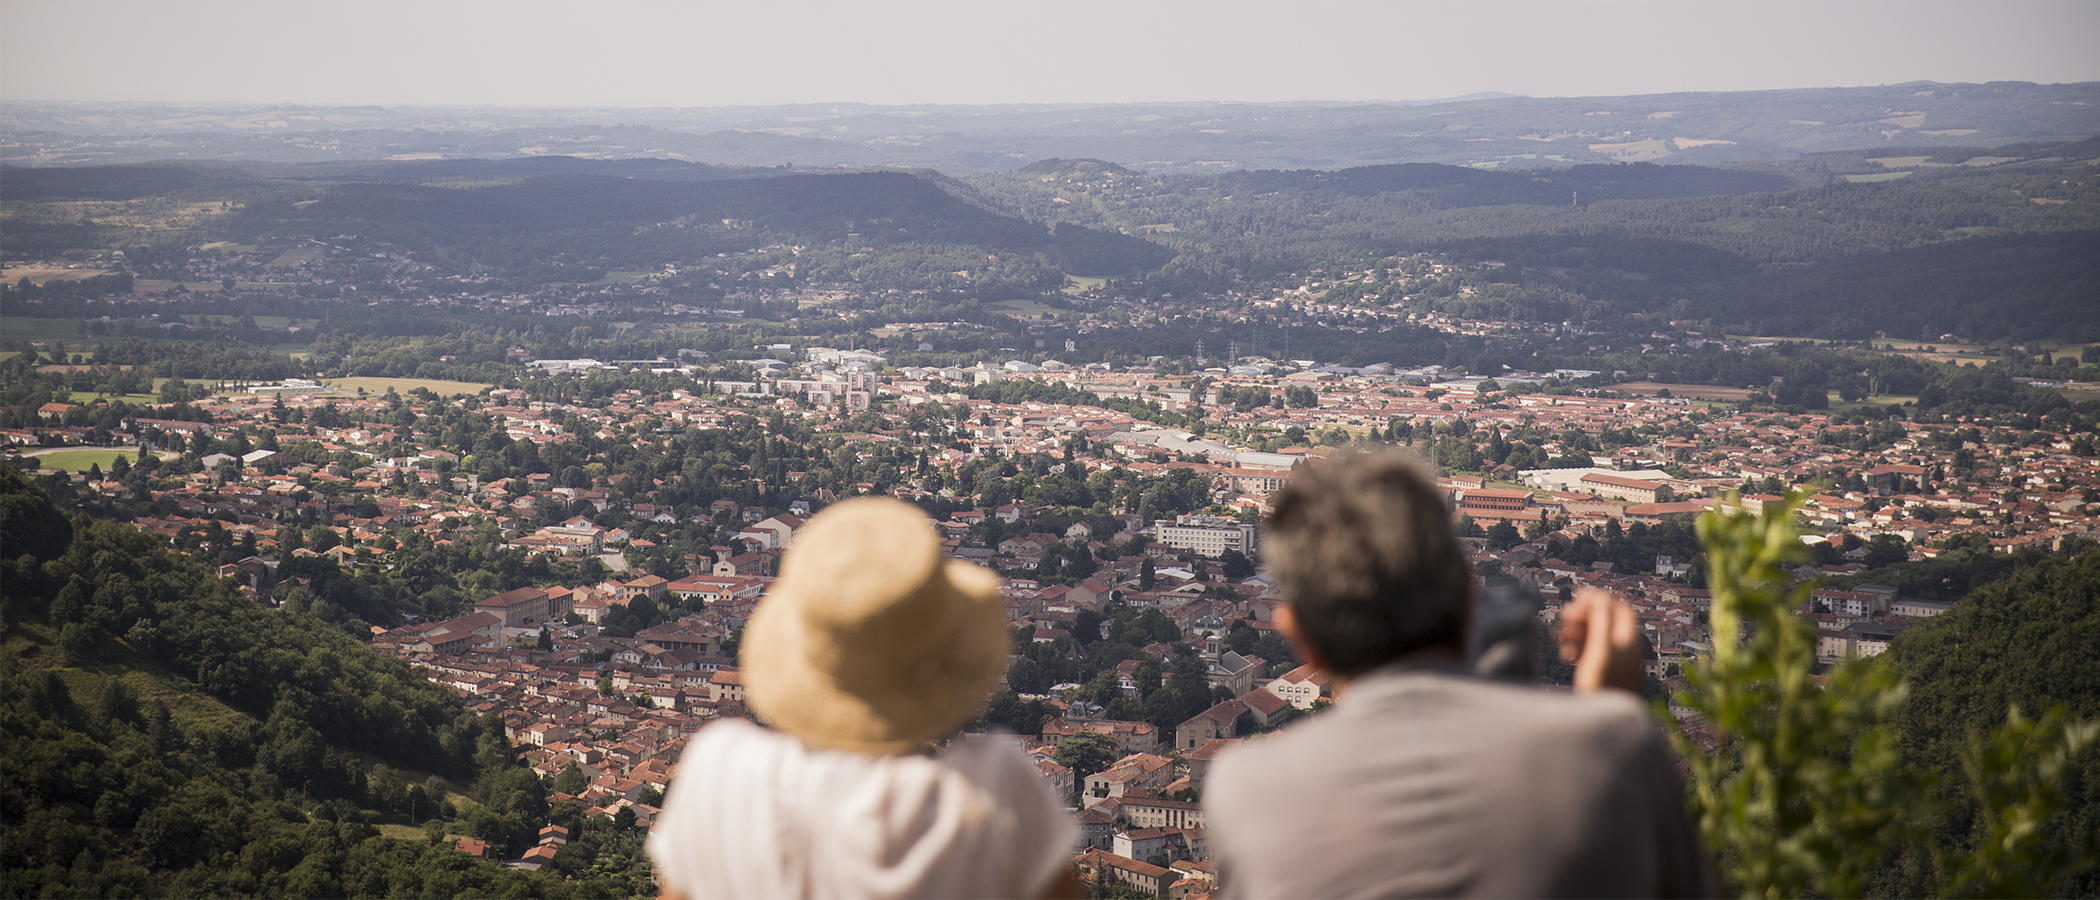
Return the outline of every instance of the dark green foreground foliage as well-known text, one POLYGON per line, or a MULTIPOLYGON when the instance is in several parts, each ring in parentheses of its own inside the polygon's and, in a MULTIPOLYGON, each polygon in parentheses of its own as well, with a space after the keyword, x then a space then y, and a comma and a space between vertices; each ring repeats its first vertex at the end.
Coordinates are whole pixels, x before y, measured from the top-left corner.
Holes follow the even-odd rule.
POLYGON ((1789 578, 1784 565, 1805 555, 1792 523, 1803 494, 1794 493, 1786 508, 1762 515, 1707 513, 1697 525, 1709 559, 1715 635, 1747 634, 1745 641, 1716 640, 1714 655, 1686 667, 1691 687, 1673 700, 1701 713, 1720 743, 1711 754, 1698 749, 1681 723, 1670 724, 1691 766, 1692 808, 1732 890, 1745 897, 1850 896, 2092 896, 2100 834, 2094 827, 2100 685, 2091 666, 2091 649, 2100 639, 2100 554, 2035 561, 1969 595, 1950 612, 1904 633, 1886 656, 1851 659, 1816 677, 1816 628, 1796 614, 1814 585, 1789 578))
MULTIPOLYGON (((2088 553, 2074 559, 2046 559, 1972 592, 1948 613, 1917 626, 1890 646, 1895 670, 1911 684, 1910 700, 1899 721, 1905 753, 1940 776, 1942 808, 1925 822, 1935 845, 1956 851, 1955 857, 1971 854, 1989 826, 1963 776, 1963 755, 1973 740, 2017 708, 2031 717, 2061 706, 2073 720, 2100 721, 2100 587, 2100 554, 2088 553)), ((2088 897, 2100 895, 2100 868, 2094 868, 2095 835, 2100 835, 2100 753, 2089 751, 2074 759, 2059 785, 2062 806, 2046 827, 2031 867, 2083 859, 2083 871, 2060 885, 2032 885, 2036 893, 2088 897)), ((1917 895, 1930 884, 1920 872, 1929 854, 1913 847, 1870 889, 1896 896, 1917 895)))
MULTIPOLYGON (((512 856, 529 846, 548 813, 541 781, 518 762, 496 719, 475 716, 441 690, 314 617, 260 608, 203 565, 165 550, 149 535, 122 524, 63 516, 13 468, 0 468, 0 533, 12 558, 0 563, 5 625, 0 684, 0 896, 392 896, 628 896, 652 892, 645 873, 571 881, 550 873, 510 871, 453 850, 450 835, 471 834, 512 856), (402 838, 381 836, 380 825, 424 826, 402 838)), ((592 833, 577 842, 599 849, 609 838, 634 857, 633 836, 592 833)), ((572 844, 555 868, 584 874, 583 849, 572 844)))

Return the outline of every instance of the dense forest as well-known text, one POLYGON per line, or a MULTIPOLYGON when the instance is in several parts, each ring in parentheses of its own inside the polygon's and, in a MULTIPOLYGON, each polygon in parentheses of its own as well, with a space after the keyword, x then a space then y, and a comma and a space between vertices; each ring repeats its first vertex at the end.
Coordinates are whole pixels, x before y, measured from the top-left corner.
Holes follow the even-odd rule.
MULTIPOLYGON (((1987 833, 1980 807, 2001 799, 1977 794, 1965 783, 1963 752, 2016 708, 2032 718, 2059 707, 2074 720, 2100 722, 2100 670, 2093 665, 2092 648, 2100 645, 2100 552, 2073 558, 2033 560, 1973 592, 1947 614, 1926 621, 1902 634, 1889 648, 1895 670, 1910 684, 1909 699, 1898 722, 1904 754, 1933 774, 1933 800, 1915 826, 1920 839, 1889 860, 1878 876, 1874 892, 1886 896, 1921 896, 1930 891, 1934 861, 1928 847, 1935 845, 1959 855, 1987 833)), ((2090 868, 2100 848, 2100 753, 2088 747, 2057 785, 2062 805, 2028 863, 2036 868, 2066 865, 2084 870, 2067 884, 2034 886, 2052 896, 2091 896, 2100 891, 2100 869, 2090 868)))
MULTIPOLYGON (((966 273, 958 283, 981 290, 1033 293, 1062 287, 1064 275, 1113 275, 1159 267, 1171 253, 1141 240, 1072 223, 1058 230, 975 207, 942 190, 934 173, 859 172, 746 179, 701 179, 707 170, 631 173, 635 169, 672 167, 643 161, 598 165, 511 162, 481 166, 473 186, 450 186, 449 172, 477 167, 334 168, 330 180, 264 179, 224 167, 166 165, 9 171, 10 191, 19 178, 24 193, 9 200, 158 198, 162 201, 223 203, 225 212, 196 227, 165 236, 180 243, 353 239, 417 257, 456 273, 496 273, 524 284, 593 280, 614 269, 651 271, 779 245, 789 278, 882 288, 943 282, 951 270, 966 273)), ((96 245, 134 245, 136 229, 86 225, 65 215, 44 216, 30 209, 14 215, 0 248, 13 255, 96 245)))
POLYGON ((264 609, 236 593, 231 582, 129 525, 62 513, 15 469, 0 466, 0 537, 15 557, 4 561, 4 656, 0 656, 0 813, 0 878, 9 896, 640 896, 651 892, 636 835, 612 833, 574 809, 548 809, 547 790, 513 751, 498 720, 474 715, 449 694, 306 612, 264 609), (513 853, 527 847, 550 816, 591 839, 565 847, 552 872, 510 871, 455 851, 449 836, 475 836, 513 853), (573 881, 593 859, 628 859, 628 868, 573 881))
MULTIPOLYGON (((1887 337, 2089 341, 2100 328, 2099 185, 2080 162, 2100 151, 2092 141, 1999 148, 1898 148, 1721 167, 1637 163, 1498 171, 1417 162, 1345 169, 1150 175, 1097 160, 1043 160, 1011 173, 950 176, 929 170, 800 173, 779 169, 730 169, 660 160, 465 160, 311 164, 178 164, 8 170, 8 255, 32 256, 92 248, 123 249, 134 275, 156 271, 203 245, 292 249, 309 243, 364 257, 296 290, 317 297, 413 289, 437 292, 536 291, 647 277, 635 300, 716 304, 725 294, 829 288, 863 293, 950 291, 980 303, 1032 298, 1063 308, 1068 276, 1115 278, 1114 291, 1151 297, 1292 289, 1314 270, 1375 268, 1394 255, 1437 253, 1469 269, 1415 289, 1341 291, 1329 303, 1619 329, 1635 318, 1664 319, 1694 330, 1844 339, 1887 337)), ((54 302, 93 295, 111 286, 82 284, 54 302)), ((246 278, 268 278, 274 263, 239 271, 246 278)))
MULTIPOLYGON (((2100 225, 2100 186, 2083 165, 2060 162, 2094 156, 2100 143, 2028 147, 2026 160, 1996 155, 1986 168, 1947 163, 1895 172, 1901 180, 1852 183, 1832 174, 1807 185, 1776 167, 1715 169, 1639 164, 1496 172, 1424 163, 1326 171, 1274 171, 1155 177, 1090 160, 1055 160, 1018 174, 970 176, 980 202, 1016 214, 1127 230, 1172 247, 1181 254, 1138 288, 1150 294, 1216 291, 1341 263, 1372 267, 1393 254, 1444 252, 1470 263, 1505 263, 1491 274, 1420 295, 1374 297, 1369 305, 1433 309, 1466 316, 1618 327, 1627 316, 1653 313, 1710 331, 1858 339, 1880 331, 1903 339, 1952 332, 1977 340, 2087 339, 2100 325, 2094 236, 2100 225)), ((1928 162, 1948 153, 1944 148, 1917 151, 1928 162)), ((1857 152, 1829 163, 1850 169, 1857 152)), ((1976 149, 1946 157, 1987 158, 1976 149)))

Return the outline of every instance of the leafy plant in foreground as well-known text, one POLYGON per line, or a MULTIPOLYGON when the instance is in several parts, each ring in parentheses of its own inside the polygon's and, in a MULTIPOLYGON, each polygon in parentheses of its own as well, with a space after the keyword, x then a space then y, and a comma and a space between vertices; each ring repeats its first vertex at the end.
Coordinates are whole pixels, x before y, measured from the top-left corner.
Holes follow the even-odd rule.
MULTIPOLYGON (((1904 760, 1894 723, 1908 696, 1908 687, 1880 657, 1842 662, 1818 683, 1816 626, 1795 613, 1807 599, 1813 583, 1796 580, 1784 566, 1807 557, 1794 529, 1794 513, 1807 495, 1796 492, 1780 507, 1752 516, 1735 496, 1697 522, 1711 571, 1713 655, 1686 669, 1691 688, 1676 699, 1711 723, 1720 742, 1711 755, 1695 746, 1683 725, 1671 722, 1672 737, 1692 766, 1693 800, 1703 838, 1719 857, 1729 884, 1744 897, 1859 896, 1868 870, 1933 810, 1933 773, 1904 760)), ((2068 722, 2060 709, 2032 722, 2015 712, 1987 739, 1978 737, 1963 760, 1985 822, 1978 846, 1966 856, 1935 848, 1942 894, 2038 895, 2079 869, 2092 854, 2039 849, 2049 819, 2061 802, 2058 781, 2100 726, 2068 722)))

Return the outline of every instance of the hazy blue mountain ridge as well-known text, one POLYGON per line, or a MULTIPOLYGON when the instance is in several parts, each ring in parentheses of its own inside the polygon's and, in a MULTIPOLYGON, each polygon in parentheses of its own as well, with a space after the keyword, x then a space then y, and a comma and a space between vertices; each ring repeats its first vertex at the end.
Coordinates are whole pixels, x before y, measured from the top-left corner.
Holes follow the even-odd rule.
POLYGON ((652 157, 728 165, 807 166, 896 164, 1003 172, 1045 158, 1093 157, 1156 173, 1282 168, 1333 168, 1409 161, 1523 167, 1619 161, 1720 162, 1781 159, 1808 152, 1904 145, 1995 145, 2024 141, 2060 141, 2100 133, 2100 84, 1914 83, 1886 86, 1571 98, 1492 97, 1435 103, 1185 103, 873 106, 847 103, 699 109, 552 109, 409 107, 216 107, 197 104, 0 104, 0 133, 12 141, 0 161, 23 165, 68 165, 140 161, 172 157, 298 161, 383 158, 569 155, 599 158, 652 157))

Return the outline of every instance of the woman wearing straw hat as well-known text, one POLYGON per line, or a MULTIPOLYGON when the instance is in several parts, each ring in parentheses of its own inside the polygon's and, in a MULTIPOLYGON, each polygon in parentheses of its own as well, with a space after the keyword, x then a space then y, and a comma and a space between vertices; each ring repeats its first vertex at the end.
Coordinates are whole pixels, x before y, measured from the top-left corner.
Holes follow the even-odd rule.
POLYGON ((1076 888, 1065 868, 1077 837, 1076 825, 1031 764, 1003 742, 957 743, 933 756, 929 742, 955 732, 976 713, 1003 673, 1010 642, 995 573, 944 557, 930 521, 917 508, 896 500, 864 497, 828 507, 797 535, 777 581, 747 626, 740 659, 748 704, 773 730, 734 720, 706 726, 687 749, 648 844, 666 897, 1025 897, 1076 888))

